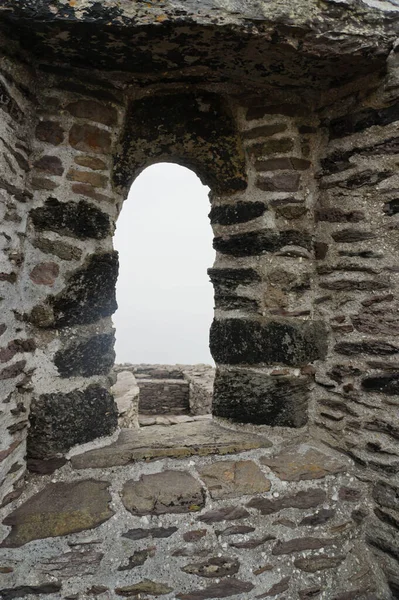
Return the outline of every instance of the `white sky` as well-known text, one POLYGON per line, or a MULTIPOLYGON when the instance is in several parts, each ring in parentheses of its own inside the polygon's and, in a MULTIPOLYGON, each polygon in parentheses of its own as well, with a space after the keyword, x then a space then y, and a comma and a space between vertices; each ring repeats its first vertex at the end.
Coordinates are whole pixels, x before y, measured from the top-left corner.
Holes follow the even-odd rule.
POLYGON ((210 206, 208 198, 209 187, 203 186, 198 177, 190 170, 175 164, 160 163, 147 168, 135 181, 118 219, 114 244, 119 253, 120 267, 117 288, 117 299, 119 307, 113 318, 116 334, 116 362, 176 364, 213 363, 209 350, 209 330, 213 316, 213 289, 207 274, 207 268, 213 265, 215 253, 212 247, 212 232, 208 217, 210 206))

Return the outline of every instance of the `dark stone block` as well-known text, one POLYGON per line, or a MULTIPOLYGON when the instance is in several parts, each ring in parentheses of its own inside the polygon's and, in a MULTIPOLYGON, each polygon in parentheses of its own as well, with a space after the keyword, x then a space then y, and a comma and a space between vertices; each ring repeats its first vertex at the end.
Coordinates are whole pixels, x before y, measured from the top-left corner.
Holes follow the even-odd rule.
POLYGON ((373 392, 382 393, 389 395, 394 395, 399 394, 399 374, 383 374, 375 376, 367 377, 362 381, 362 389, 373 392))
POLYGON ((387 215, 392 216, 398 213, 399 211, 399 199, 393 199, 384 205, 384 211, 387 215))
POLYGON ((294 245, 303 247, 310 251, 312 246, 312 239, 310 234, 302 231, 294 230, 274 231, 276 230, 261 230, 232 235, 226 238, 220 237, 214 238, 213 246, 216 251, 226 254, 238 257, 259 255, 268 252, 275 252, 288 245, 294 245))
POLYGON ((68 393, 50 393, 39 396, 32 404, 30 420, 31 424, 28 437, 28 455, 33 458, 49 458, 66 452, 76 444, 82 444, 112 433, 117 425, 117 412, 112 395, 99 385, 91 385, 83 390, 74 390, 68 393))
POLYGON ((215 293, 214 299, 215 303, 215 308, 223 310, 243 310, 247 312, 256 313, 260 312, 259 302, 254 299, 238 296, 231 295, 220 293, 215 293))
POLYGON ((381 109, 367 109, 345 117, 332 120, 330 124, 330 138, 334 139, 346 136, 358 132, 363 131, 368 128, 375 125, 380 125, 384 126, 396 121, 399 120, 399 102, 389 107, 381 109))
POLYGON ((343 229, 332 233, 332 236, 335 241, 341 243, 354 243, 375 238, 376 236, 374 232, 355 229, 349 228, 347 229, 343 229))
POLYGON ((244 285, 261 281, 261 277, 254 269, 248 268, 209 268, 207 271, 212 283, 222 285, 226 288, 230 289, 234 289, 239 285, 244 285))
POLYGON ((267 209, 267 206, 262 202, 238 202, 233 205, 226 205, 216 206, 212 208, 209 214, 209 217, 212 224, 229 225, 239 223, 247 222, 262 216, 267 209))
POLYGON ((231 596, 244 597, 245 594, 250 592, 255 586, 251 583, 242 581, 232 577, 223 579, 218 583, 216 583, 204 589, 201 589, 189 592, 186 594, 181 593, 176 595, 177 600, 204 600, 230 597, 231 596))
POLYGON ((29 213, 36 230, 50 230, 60 234, 84 239, 88 238, 103 239, 111 234, 111 223, 108 215, 86 202, 82 200, 78 203, 71 202, 63 203, 54 198, 49 198, 45 203, 43 207, 36 208, 29 213))
POLYGON ((214 320, 210 332, 210 345, 212 356, 218 364, 256 364, 260 363, 273 364, 283 364, 291 366, 300 366, 316 360, 325 358, 327 350, 327 336, 325 325, 320 321, 272 321, 264 322, 240 319, 228 319, 224 320, 214 320))
POLYGON ((59 157, 48 155, 43 156, 34 163, 34 168, 40 171, 42 171, 53 175, 60 176, 63 174, 64 170, 62 163, 59 157))
POLYGON ((274 498, 271 499, 260 496, 256 497, 249 501, 247 506, 259 510, 261 514, 265 516, 276 513, 286 508, 308 509, 317 507, 326 501, 326 493, 323 489, 317 488, 310 488, 297 492, 295 495, 279 497, 278 499, 274 498))
POLYGON ((399 486, 392 485, 384 481, 380 481, 376 483, 373 489, 373 499, 380 505, 387 508, 399 511, 399 486))
POLYGON ((158 527, 146 529, 140 528, 135 529, 131 529, 126 532, 122 534, 122 537, 132 540, 136 540, 148 538, 152 538, 156 539, 163 538, 167 538, 173 535, 179 528, 172 526, 167 528, 163 527, 158 527))
POLYGON ((213 415, 233 419, 239 421, 273 426, 300 427, 304 426, 308 420, 307 407, 309 392, 309 379, 305 377, 293 377, 273 376, 249 370, 227 369, 217 369, 214 386, 213 415))
MULTIPOLYGON (((300 181, 300 175, 295 172, 285 172, 281 173, 278 173, 272 176, 266 177, 259 177, 256 183, 256 187, 264 191, 277 192, 294 192, 298 190, 300 181)), ((260 170, 262 170, 262 164, 260 164, 260 170)))
POLYGON ((40 595, 54 594, 60 591, 62 587, 61 583, 45 583, 41 585, 35 586, 31 586, 27 585, 10 588, 4 589, 6 588, 1 589, 0 592, 2 600, 13 600, 19 598, 24 598, 29 595, 40 597, 40 595))
POLYGON ((217 193, 232 193, 247 188, 247 179, 245 157, 241 139, 228 106, 220 96, 209 92, 193 93, 183 92, 153 95, 134 101, 129 108, 123 138, 120 145, 121 151, 116 157, 114 179, 116 187, 124 190, 130 185, 133 174, 139 172, 148 165, 167 157, 175 157, 180 164, 194 170, 203 182, 217 193))
POLYGON ((51 299, 54 313, 54 320, 52 326, 57 327, 62 327, 80 324, 92 323, 101 318, 112 315, 117 307, 115 296, 115 288, 118 271, 118 252, 110 252, 91 256, 85 266, 75 272, 69 279, 64 290, 57 296, 51 299))
POLYGON ((115 358, 114 345, 114 333, 97 335, 83 341, 71 344, 66 348, 57 352, 54 359, 54 363, 58 370, 61 377, 69 377, 78 376, 89 377, 93 375, 107 374, 113 366, 115 358))

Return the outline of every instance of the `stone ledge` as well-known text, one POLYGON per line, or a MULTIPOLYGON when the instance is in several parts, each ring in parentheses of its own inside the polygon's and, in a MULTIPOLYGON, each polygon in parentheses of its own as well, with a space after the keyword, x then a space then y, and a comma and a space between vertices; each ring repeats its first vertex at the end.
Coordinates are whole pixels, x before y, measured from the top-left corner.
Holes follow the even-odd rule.
POLYGON ((115 466, 122 466, 139 461, 160 459, 168 457, 173 458, 185 458, 191 456, 222 455, 235 453, 260 448, 267 448, 273 445, 268 439, 251 433, 244 433, 224 428, 214 422, 204 421, 197 421, 168 427, 158 426, 150 426, 142 430, 132 430, 126 429, 122 431, 117 441, 111 445, 103 448, 89 451, 80 455, 74 456, 71 460, 72 466, 77 469, 94 468, 103 468, 115 466))

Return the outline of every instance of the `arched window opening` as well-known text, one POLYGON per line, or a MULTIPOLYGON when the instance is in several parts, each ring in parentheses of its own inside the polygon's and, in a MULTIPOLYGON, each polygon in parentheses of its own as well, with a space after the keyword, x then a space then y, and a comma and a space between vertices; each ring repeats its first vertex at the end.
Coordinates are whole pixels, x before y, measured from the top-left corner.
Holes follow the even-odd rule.
POLYGON ((209 222, 209 190, 192 171, 176 164, 158 163, 147 168, 135 180, 120 214, 114 239, 114 245, 119 254, 120 267, 117 288, 118 309, 113 318, 116 331, 116 370, 119 376, 113 391, 122 416, 120 424, 127 427, 138 423, 133 406, 135 397, 139 407, 141 424, 151 424, 148 415, 185 414, 210 412, 211 390, 210 381, 213 377, 212 360, 209 350, 209 331, 213 315, 213 289, 206 271, 214 262, 215 253, 212 247, 212 232, 209 222), (202 406, 190 406, 190 377, 203 369, 209 393, 202 406), (175 365, 197 365, 201 363, 209 367, 194 368, 194 373, 175 365), (126 402, 121 403, 124 394, 126 402))

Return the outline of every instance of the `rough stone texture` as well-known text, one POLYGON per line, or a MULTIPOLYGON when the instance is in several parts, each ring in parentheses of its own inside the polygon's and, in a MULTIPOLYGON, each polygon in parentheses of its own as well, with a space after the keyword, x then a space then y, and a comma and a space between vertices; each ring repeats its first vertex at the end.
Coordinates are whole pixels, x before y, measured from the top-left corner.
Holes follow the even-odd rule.
MULTIPOLYGON (((282 598, 311 597, 321 593, 327 600, 374 596, 382 600, 398 595, 397 508, 389 498, 398 487, 397 346, 398 0, 242 2, 181 0, 160 3, 73 0, 61 3, 39 0, 3 0, 0 11, 0 298, 1 298, 0 499, 7 511, 28 499, 24 489, 26 442, 45 458, 65 452, 71 437, 80 444, 89 436, 112 432, 117 420, 106 391, 113 378, 72 366, 72 356, 61 355, 75 344, 78 349, 94 336, 108 335, 111 330, 117 258, 112 254, 112 232, 129 184, 145 166, 159 160, 174 161, 194 169, 210 185, 216 259, 210 276, 215 280, 215 318, 220 332, 211 340, 225 386, 217 385, 215 401, 225 417, 257 421, 256 412, 271 425, 308 425, 311 447, 318 439, 351 458, 350 473, 327 474, 320 488, 326 495, 309 514, 302 506, 315 500, 317 481, 289 481, 285 487, 274 474, 270 496, 254 498, 264 512, 264 527, 255 505, 242 517, 247 525, 263 529, 232 540, 228 555, 237 553, 243 566, 237 576, 244 587, 236 595, 252 600, 280 589, 272 586, 289 585, 282 598), (338 568, 294 572, 290 555, 270 555, 273 545, 293 539, 335 540, 323 553, 330 558, 346 556, 338 568), (259 409, 272 381, 283 382, 278 395, 273 383, 273 419, 259 409), (95 410, 80 409, 90 385, 102 391, 95 410), (61 379, 53 361, 61 358, 75 373, 61 379), (222 328, 230 320, 243 324, 232 334, 222 328), (74 416, 68 396, 82 393, 74 416), (257 542, 275 534, 277 541, 257 542), (66 412, 70 424, 61 432, 66 412), (339 494, 346 487, 360 492, 339 494), (272 564, 258 576, 252 572, 272 564)), ((162 517, 166 529, 174 518, 183 529, 162 540, 161 559, 156 554, 137 567, 134 583, 120 570, 136 549, 121 550, 121 532, 147 526, 132 514, 117 533, 111 518, 105 539, 98 541, 106 559, 96 575, 64 581, 61 592, 38 572, 29 552, 20 561, 7 552, 2 596, 46 595, 63 597, 115 595, 115 590, 149 580, 154 586, 133 591, 149 595, 159 582, 173 590, 168 594, 235 594, 229 579, 207 592, 181 569, 188 556, 191 564, 227 554, 211 531, 196 543, 184 542, 185 528, 178 516, 162 517), (173 556, 173 587, 164 556, 173 556)), ((134 447, 127 468, 111 471, 115 503, 125 481, 156 473, 156 463, 132 464, 149 446, 134 447)), ((172 456, 194 456, 177 434, 177 451, 173 454, 171 432, 165 449, 150 447, 149 458, 168 457, 161 470, 179 469, 172 456)), ((273 450, 274 458, 292 441, 293 432, 281 429, 269 432, 279 446, 273 450)), ((57 551, 44 541, 35 542, 46 557, 68 553, 67 540, 57 540, 57 551)), ((203 454, 240 449, 231 441, 215 446, 215 437, 197 451, 203 454)), ((61 466, 51 477, 67 477, 69 466, 61 466)), ((195 478, 199 475, 194 463, 181 467, 195 478)), ((213 499, 212 510, 219 511, 225 507, 213 499)), ((45 484, 36 473, 36 491, 45 484)), ((258 429, 248 426, 254 439, 258 429)))
POLYGON ((189 473, 177 471, 166 471, 162 473, 146 476, 142 476, 139 481, 128 481, 123 488, 122 499, 124 505, 131 513, 136 515, 174 513, 190 512, 200 510, 204 505, 204 492, 200 485, 189 473))
POLYGON ((114 333, 95 336, 84 341, 69 345, 64 349, 57 352, 54 359, 54 363, 58 370, 61 377, 81 376, 88 377, 109 372, 114 363, 115 355, 113 348, 114 344, 114 333))
POLYGON ((301 427, 307 423, 307 406, 309 394, 309 382, 307 377, 291 377, 284 375, 272 376, 259 370, 219 368, 216 373, 214 392, 215 397, 213 407, 214 414, 221 417, 233 418, 239 421, 276 426, 301 427))
POLYGON ((181 458, 193 455, 228 454, 240 451, 263 447, 268 447, 272 444, 265 436, 253 435, 242 432, 231 431, 212 422, 202 421, 190 422, 171 427, 153 426, 150 431, 145 428, 138 431, 123 430, 116 442, 106 447, 89 451, 72 458, 72 463, 76 469, 89 468, 102 468, 106 466, 120 466, 129 464, 137 460, 160 458, 165 456, 181 458))
POLYGON ((280 454, 272 458, 266 457, 262 458, 261 462, 269 467, 281 479, 287 481, 295 481, 317 479, 322 478, 329 474, 334 474, 345 469, 345 465, 339 460, 327 455, 324 455, 319 451, 304 444, 284 451, 280 454))
POLYGON ((139 398, 140 389, 134 376, 130 371, 120 371, 117 375, 117 380, 111 389, 118 411, 118 423, 120 427, 131 428, 138 428, 138 420, 139 398))
POLYGON ((18 547, 24 545, 32 540, 65 535, 76 532, 94 528, 106 521, 114 514, 109 507, 111 497, 108 491, 108 483, 103 481, 86 480, 75 482, 50 484, 40 492, 7 516, 3 521, 4 524, 12 527, 10 535, 2 542, 1 547, 18 547))
POLYGON ((257 465, 251 461, 236 462, 228 461, 221 461, 213 464, 200 471, 201 478, 207 486, 213 499, 238 497, 244 494, 250 494, 266 492, 270 490, 270 481, 267 480, 257 465))
POLYGON ((88 442, 96 438, 110 434, 115 430, 117 423, 117 410, 112 396, 107 390, 93 383, 83 390, 75 390, 68 393, 52 393, 40 395, 32 404, 30 419, 30 434, 28 448, 30 457, 40 458, 54 456, 60 453, 64 453, 76 444, 88 442))
POLYGON ((224 364, 235 364, 242 363, 257 364, 261 363, 272 364, 281 364, 293 366, 299 366, 318 359, 324 359, 326 352, 326 333, 322 322, 313 321, 295 322, 287 320, 263 322, 246 320, 236 318, 213 322, 210 335, 210 346, 213 357, 217 362, 224 364))

